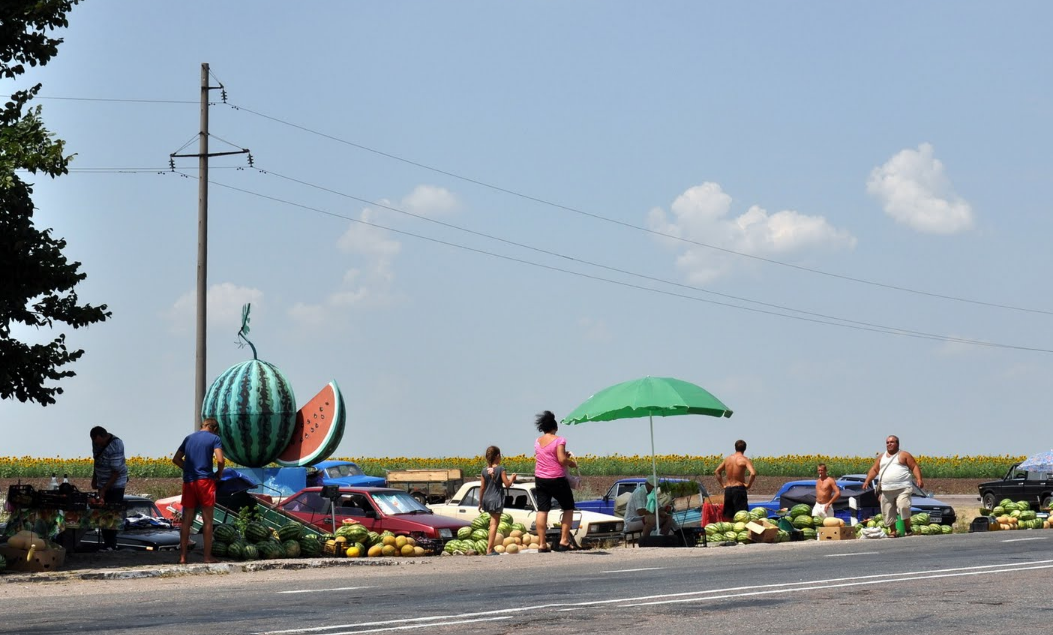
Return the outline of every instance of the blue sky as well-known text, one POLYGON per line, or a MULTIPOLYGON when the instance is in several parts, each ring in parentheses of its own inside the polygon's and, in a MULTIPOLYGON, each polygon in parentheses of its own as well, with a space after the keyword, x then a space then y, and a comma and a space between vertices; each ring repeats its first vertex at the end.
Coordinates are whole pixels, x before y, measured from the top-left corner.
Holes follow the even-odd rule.
MULTIPOLYGON (((507 455, 532 452, 533 414, 548 408, 560 417, 607 385, 646 375, 675 376, 705 386, 736 412, 730 420, 684 417, 655 421, 658 453, 725 454, 742 437, 753 455, 804 453, 872 455, 892 433, 914 454, 1027 454, 1051 447, 1050 210, 1053 48, 1046 32, 1053 10, 1046 3, 896 2, 870 7, 842 3, 410 2, 158 2, 91 0, 74 9, 58 57, 4 92, 41 80, 45 122, 77 156, 67 177, 34 180, 38 227, 52 227, 87 274, 79 299, 111 306, 111 321, 66 335, 86 353, 56 406, 0 402, 10 434, 0 455, 88 456, 88 429, 100 423, 124 439, 130 455, 169 456, 194 425, 194 298, 197 228, 197 162, 177 158, 177 173, 161 172, 172 152, 196 152, 200 65, 206 61, 228 97, 210 108, 211 151, 249 148, 256 170, 241 157, 216 158, 210 172, 208 381, 252 353, 235 345, 241 304, 252 301, 252 338, 261 357, 283 369, 302 404, 334 378, 342 388, 350 420, 337 456, 464 456, 497 443, 507 455), (890 335, 890 327, 939 337, 890 335)), ((561 428, 576 454, 649 452, 646 419, 561 428)), ((31 340, 54 335, 21 330, 31 340)))

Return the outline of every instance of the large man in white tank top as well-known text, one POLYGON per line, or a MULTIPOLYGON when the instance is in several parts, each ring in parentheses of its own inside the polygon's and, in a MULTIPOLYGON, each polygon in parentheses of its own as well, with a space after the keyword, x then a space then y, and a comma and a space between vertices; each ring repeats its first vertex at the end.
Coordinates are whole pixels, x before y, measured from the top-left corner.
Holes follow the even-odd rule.
POLYGON ((877 479, 880 489, 880 503, 886 527, 894 527, 896 519, 903 519, 907 534, 911 531, 911 511, 912 475, 919 488, 923 487, 923 480, 920 468, 912 455, 908 452, 900 449, 898 436, 890 435, 886 440, 886 452, 878 457, 868 472, 863 485, 864 489, 868 488, 873 480, 877 479))

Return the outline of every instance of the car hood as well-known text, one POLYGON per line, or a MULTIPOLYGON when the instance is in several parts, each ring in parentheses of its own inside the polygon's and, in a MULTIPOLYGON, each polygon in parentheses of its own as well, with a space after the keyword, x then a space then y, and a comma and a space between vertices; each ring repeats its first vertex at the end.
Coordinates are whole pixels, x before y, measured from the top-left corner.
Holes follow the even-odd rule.
POLYGON ((334 485, 354 487, 385 487, 386 483, 385 478, 363 475, 361 476, 351 476, 335 478, 324 478, 323 483, 330 485, 334 485))
POLYGON ((404 523, 416 523, 421 525, 438 529, 445 528, 449 528, 455 530, 466 526, 470 526, 470 522, 457 518, 453 518, 436 514, 431 514, 419 513, 417 514, 399 514, 387 516, 389 518, 396 519, 404 523))
POLYGON ((149 544, 155 544, 160 546, 175 545, 179 544, 180 535, 178 530, 155 528, 149 528, 145 529, 135 529, 123 531, 118 534, 118 541, 141 542, 149 544))

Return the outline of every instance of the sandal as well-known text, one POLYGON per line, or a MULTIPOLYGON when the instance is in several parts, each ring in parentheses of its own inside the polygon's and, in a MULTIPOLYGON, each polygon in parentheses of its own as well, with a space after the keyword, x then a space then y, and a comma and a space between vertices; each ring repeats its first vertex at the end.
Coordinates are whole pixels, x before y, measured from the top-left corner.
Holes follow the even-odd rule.
POLYGON ((579 551, 583 549, 576 544, 578 543, 572 541, 572 542, 566 545, 559 543, 559 547, 561 551, 579 551))
POLYGON ((553 550, 549 547, 545 547, 541 548, 538 548, 538 553, 548 553, 552 551, 553 550))

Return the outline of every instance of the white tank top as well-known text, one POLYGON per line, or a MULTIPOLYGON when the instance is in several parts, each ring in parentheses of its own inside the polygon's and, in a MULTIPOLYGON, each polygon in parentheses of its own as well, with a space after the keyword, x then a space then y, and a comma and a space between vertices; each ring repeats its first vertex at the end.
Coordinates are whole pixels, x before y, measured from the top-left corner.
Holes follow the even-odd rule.
POLYGON ((898 452, 894 455, 890 455, 886 452, 881 459, 879 472, 881 488, 887 490, 909 488, 911 485, 911 473, 907 466, 900 463, 900 457, 898 452))

